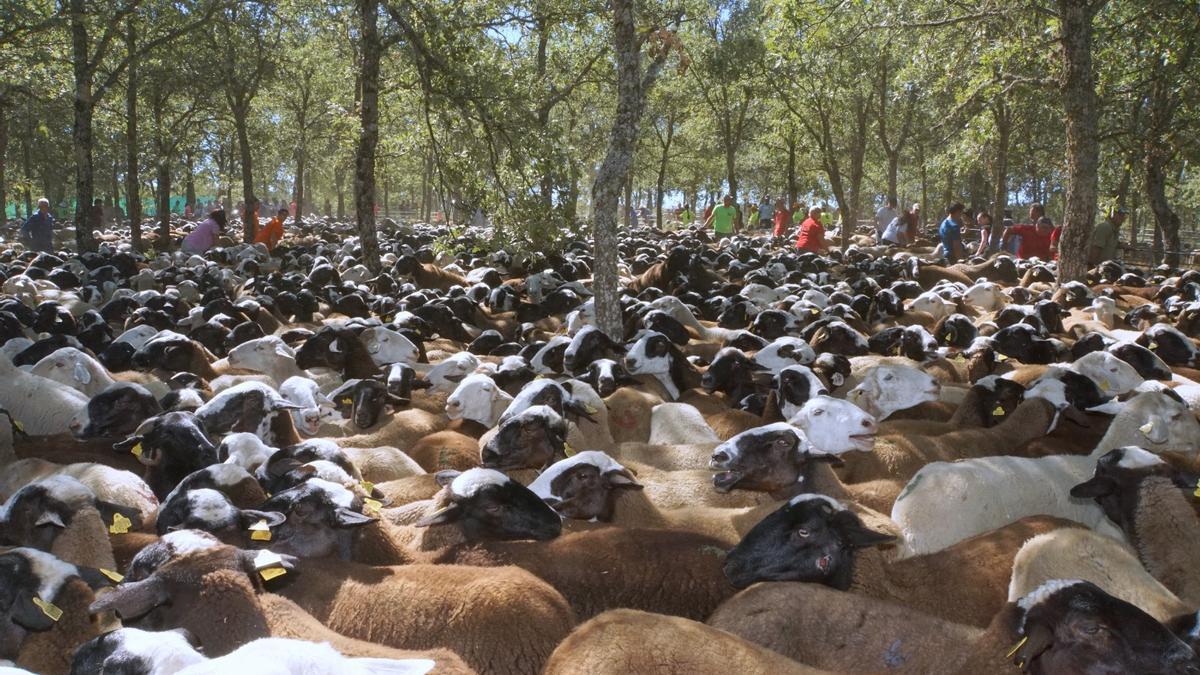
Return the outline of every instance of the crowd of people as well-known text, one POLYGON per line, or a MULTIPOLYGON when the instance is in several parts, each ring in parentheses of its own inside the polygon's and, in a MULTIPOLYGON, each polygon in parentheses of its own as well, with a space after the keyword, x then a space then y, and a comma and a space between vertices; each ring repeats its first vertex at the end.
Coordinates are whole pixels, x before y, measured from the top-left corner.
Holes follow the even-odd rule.
MULTIPOLYGON (((900 248, 912 247, 922 236, 937 242, 935 252, 954 263, 972 255, 989 256, 1002 251, 1022 259, 1058 260, 1058 245, 1064 228, 1048 217, 1042 203, 1030 205, 1027 222, 1017 223, 1008 209, 999 220, 983 209, 973 215, 963 203, 955 202, 947 207, 943 218, 934 229, 923 232, 921 204, 914 203, 906 210, 899 210, 896 198, 887 198, 873 215, 874 239, 877 244, 900 248)), ((685 203, 674 212, 679 226, 688 227, 696 221, 722 239, 740 231, 768 231, 778 240, 794 239, 796 249, 820 253, 828 250, 827 233, 841 230, 840 219, 835 225, 834 210, 826 204, 808 206, 801 202, 793 202, 789 207, 786 199, 765 196, 757 203, 750 199, 740 210, 732 195, 725 195, 720 204, 710 203, 698 219, 690 204, 685 203)), ((1091 234, 1087 257, 1089 265, 1116 258, 1121 247, 1118 233, 1129 211, 1123 207, 1112 207, 1095 225, 1091 234)))

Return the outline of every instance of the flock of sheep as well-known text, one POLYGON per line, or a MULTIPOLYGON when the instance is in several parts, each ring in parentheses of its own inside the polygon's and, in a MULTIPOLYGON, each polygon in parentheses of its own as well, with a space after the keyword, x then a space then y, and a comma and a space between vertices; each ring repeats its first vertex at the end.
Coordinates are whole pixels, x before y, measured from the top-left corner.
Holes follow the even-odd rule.
POLYGON ((350 226, 321 220, 300 226, 275 252, 231 242, 204 255, 136 253, 112 230, 97 253, 41 254, 9 248, 0 258, 0 673, 142 674, 205 673, 791 673, 889 671, 926 673, 1200 673, 1199 363, 1200 273, 1102 264, 1082 283, 1055 285, 1050 265, 1000 256, 946 267, 927 257, 860 246, 821 257, 742 236, 714 243, 705 232, 626 231, 621 242, 624 337, 615 341, 595 326, 589 246, 577 241, 555 256, 480 254, 484 233, 468 232, 452 243, 460 255, 434 254, 438 227, 405 225, 381 233, 385 273, 369 272, 350 226))

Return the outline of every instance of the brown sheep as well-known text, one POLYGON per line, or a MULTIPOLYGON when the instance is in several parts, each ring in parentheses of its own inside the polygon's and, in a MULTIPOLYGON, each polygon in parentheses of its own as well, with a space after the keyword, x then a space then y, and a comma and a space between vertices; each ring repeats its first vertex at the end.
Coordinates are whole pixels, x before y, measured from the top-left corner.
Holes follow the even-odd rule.
POLYGON ((822 672, 793 661, 726 632, 686 619, 620 608, 604 613, 581 625, 560 644, 546 664, 545 675, 623 675, 630 672, 645 675, 674 675, 720 673, 770 673, 774 675, 813 675, 822 672))

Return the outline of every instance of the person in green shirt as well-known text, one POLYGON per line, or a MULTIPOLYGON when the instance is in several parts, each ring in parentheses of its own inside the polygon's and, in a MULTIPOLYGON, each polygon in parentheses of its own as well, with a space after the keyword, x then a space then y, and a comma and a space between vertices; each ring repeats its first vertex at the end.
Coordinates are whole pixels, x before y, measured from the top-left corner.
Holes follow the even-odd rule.
POLYGON ((705 229, 711 225, 718 238, 724 238, 734 233, 735 229, 735 221, 737 214, 737 209, 733 205, 733 197, 727 194, 723 199, 722 205, 714 208, 711 215, 704 224, 705 229))
POLYGON ((1116 258, 1119 245, 1119 228, 1124 221, 1128 210, 1123 207, 1118 207, 1109 213, 1109 218, 1096 224, 1091 235, 1087 259, 1088 265, 1095 265, 1107 260, 1112 260, 1116 258))
POLYGON ((682 207, 679 214, 679 219, 683 227, 685 228, 691 225, 694 220, 694 214, 693 214, 689 204, 685 202, 682 207))

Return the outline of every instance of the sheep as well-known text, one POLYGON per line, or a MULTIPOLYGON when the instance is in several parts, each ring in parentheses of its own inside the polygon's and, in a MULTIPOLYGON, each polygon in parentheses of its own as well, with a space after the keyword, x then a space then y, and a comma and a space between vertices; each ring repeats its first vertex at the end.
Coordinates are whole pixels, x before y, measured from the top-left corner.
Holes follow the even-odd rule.
POLYGON ((729 545, 736 543, 739 534, 729 517, 738 511, 704 507, 664 510, 657 508, 646 496, 628 469, 600 451, 585 451, 555 463, 537 477, 528 487, 564 517, 577 521, 608 522, 627 528, 663 528, 689 531, 710 536, 729 545))
POLYGON ((66 433, 73 418, 87 407, 88 397, 79 391, 49 379, 28 373, 14 366, 8 357, 0 355, 0 378, 6 383, 0 389, 0 408, 7 410, 12 419, 21 424, 24 432, 32 436, 41 436, 66 433))
POLYGON ((1083 580, 1054 580, 1005 605, 984 629, 961 626, 883 601, 850 594, 841 594, 810 584, 776 583, 756 585, 731 599, 708 620, 711 627, 724 629, 780 654, 838 672, 997 673, 1012 672, 1013 665, 1028 672, 1100 672, 1185 672, 1200 662, 1195 653, 1153 617, 1083 580), (1093 627, 1107 638, 1099 642, 1089 628, 1093 627))
POLYGON ((480 444, 480 458, 483 466, 511 472, 523 469, 543 469, 557 460, 565 457, 566 448, 567 422, 549 405, 534 405, 505 420, 495 434, 480 444))
POLYGON ((797 496, 753 527, 729 554, 724 568, 732 584, 741 589, 757 581, 811 581, 905 604, 938 617, 970 625, 985 626, 1005 603, 1013 557, 1029 536, 1074 524, 1051 518, 1030 518, 960 543, 947 550, 917 558, 889 562, 883 553, 873 548, 894 541, 893 536, 864 528, 858 516, 834 499, 823 495, 807 494, 797 496), (930 591, 942 587, 957 589, 951 593, 930 591))
POLYGON ((270 335, 246 341, 230 350, 227 357, 228 367, 262 373, 270 377, 275 387, 279 386, 288 379, 296 376, 307 377, 306 373, 296 365, 296 352, 278 336, 270 335))
POLYGON ((1194 455, 1200 447, 1200 424, 1182 403, 1161 392, 1144 392, 1128 401, 1089 456, 1011 457, 972 458, 952 463, 932 462, 916 473, 896 499, 890 515, 905 533, 899 555, 908 556, 933 552, 970 536, 994 529, 1026 516, 1044 514, 1073 520, 1122 541, 1125 537, 1096 504, 1068 497, 1070 488, 1088 478, 1097 458, 1117 447, 1136 445, 1155 452, 1174 451, 1194 455), (945 517, 945 504, 958 504, 954 519, 945 517))
MULTIPOLYGON (((364 657, 394 657, 397 651, 371 642, 344 636, 331 630, 287 598, 263 591, 266 569, 283 575, 286 584, 288 575, 296 569, 294 560, 265 552, 256 553, 218 545, 210 548, 201 548, 164 561, 147 575, 134 581, 133 574, 120 586, 91 604, 90 612, 115 611, 127 626, 145 626, 160 629, 184 628, 202 644, 206 654, 212 657, 223 656, 254 640, 267 637, 280 637, 327 642, 343 654, 364 657)), ((449 650, 425 649, 414 656, 431 658, 451 672, 470 673, 469 667, 449 650)))
POLYGON ((544 675, 622 675, 629 672, 650 675, 674 673, 769 673, 781 675, 815 675, 821 671, 807 667, 731 634, 687 619, 626 609, 619 609, 606 612, 577 627, 555 650, 546 664, 544 675))
POLYGON ((910 436, 914 435, 935 436, 970 428, 992 428, 1014 412, 1024 398, 1026 388, 1015 382, 995 376, 987 376, 971 386, 950 419, 945 422, 935 422, 927 420, 891 420, 880 423, 878 434, 882 436, 910 436))
POLYGON ((1035 536, 1025 543, 1014 558, 1008 597, 1012 602, 1052 579, 1075 578, 1092 582, 1110 594, 1134 605, 1163 622, 1189 612, 1194 606, 1185 603, 1147 572, 1135 555, 1127 546, 1111 538, 1086 529, 1065 528, 1035 536))
POLYGON ((90 398, 100 393, 119 379, 136 383, 146 387, 157 398, 164 396, 171 390, 168 385, 154 377, 135 372, 122 374, 120 378, 116 378, 101 364, 93 357, 73 347, 65 347, 51 353, 37 362, 29 372, 55 381, 78 390, 90 398))
POLYGON ((862 373, 860 382, 846 393, 846 398, 861 407, 878 421, 886 420, 892 413, 918 405, 924 402, 938 400, 941 390, 941 384, 933 377, 915 368, 894 363, 882 363, 862 373))
POLYGON ((235 431, 251 431, 267 443, 278 447, 299 442, 299 437, 291 421, 290 411, 299 407, 280 396, 272 386, 256 382, 243 382, 218 393, 213 398, 197 409, 194 416, 208 432, 216 437, 235 431))
POLYGON ((77 480, 88 488, 100 502, 108 503, 136 512, 142 523, 152 523, 159 506, 159 501, 149 486, 139 477, 131 472, 96 463, 80 463, 60 465, 38 459, 23 459, 9 465, 0 480, 0 498, 7 499, 25 485, 53 475, 63 475, 77 480))
POLYGON ((359 336, 375 364, 379 366, 387 366, 397 363, 413 364, 417 362, 420 352, 417 346, 404 335, 399 332, 383 326, 366 328, 359 336))
POLYGON ((720 439, 695 407, 684 403, 663 403, 651 409, 651 431, 648 443, 655 445, 690 444, 719 443, 720 439))
POLYGON ((341 421, 334 402, 321 392, 319 384, 310 378, 302 376, 293 376, 284 380, 278 390, 281 397, 300 408, 291 411, 294 425, 301 434, 308 436, 314 436, 318 434, 323 423, 332 424, 341 421))
POLYGON ((401 276, 411 276, 418 288, 437 289, 445 292, 454 286, 466 287, 471 286, 464 277, 451 271, 440 268, 432 264, 419 262, 413 255, 403 255, 398 258, 393 270, 393 274, 401 276))
POLYGON ((445 415, 439 415, 418 409, 401 410, 381 419, 370 429, 364 429, 357 435, 335 439, 337 444, 343 447, 366 448, 387 447, 410 448, 421 439, 447 427, 449 422, 445 415))
POLYGON ((23 487, 11 496, 0 509, 0 530, 5 532, 4 538, 10 543, 45 551, 66 562, 85 567, 114 570, 116 566, 106 524, 118 513, 138 527, 142 522, 136 511, 98 500, 89 488, 69 476, 51 475, 23 487))
POLYGON ((277 668, 284 672, 312 671, 346 673, 352 675, 365 675, 380 670, 408 675, 423 675, 437 665, 433 659, 411 657, 424 655, 397 651, 394 658, 347 658, 328 644, 284 638, 261 638, 238 648, 226 656, 208 659, 189 643, 188 638, 179 631, 150 632, 131 628, 121 628, 94 639, 77 649, 73 662, 73 673, 97 673, 114 671, 131 662, 139 663, 153 672, 180 673, 184 675, 211 675, 233 671, 265 671, 277 668))
POLYGON ((1134 545, 1139 558, 1148 571, 1181 599, 1193 607, 1200 605, 1200 578, 1194 571, 1194 557, 1200 549, 1195 535, 1200 533, 1200 523, 1190 502, 1197 484, 1195 474, 1181 475, 1157 455, 1138 447, 1126 447, 1114 449, 1097 460, 1094 475, 1071 489, 1071 497, 1090 498, 1100 505, 1109 519, 1118 524, 1134 545))
POLYGON ((617 390, 604 401, 608 412, 610 434, 616 444, 631 442, 648 443, 651 427, 652 408, 663 402, 663 398, 628 387, 624 387, 617 390))
POLYGON ((494 427, 513 401, 513 397, 504 392, 486 373, 474 373, 462 379, 457 385, 446 401, 446 414, 452 420, 463 419, 477 422, 485 428, 494 427))
POLYGON ((2 619, 5 629, 0 636, 0 659, 37 673, 66 673, 70 666, 70 655, 77 646, 93 638, 100 630, 100 624, 88 615, 88 606, 94 599, 95 591, 112 583, 96 570, 67 563, 46 552, 24 547, 0 549, 0 588, 4 589, 7 601, 2 619))

